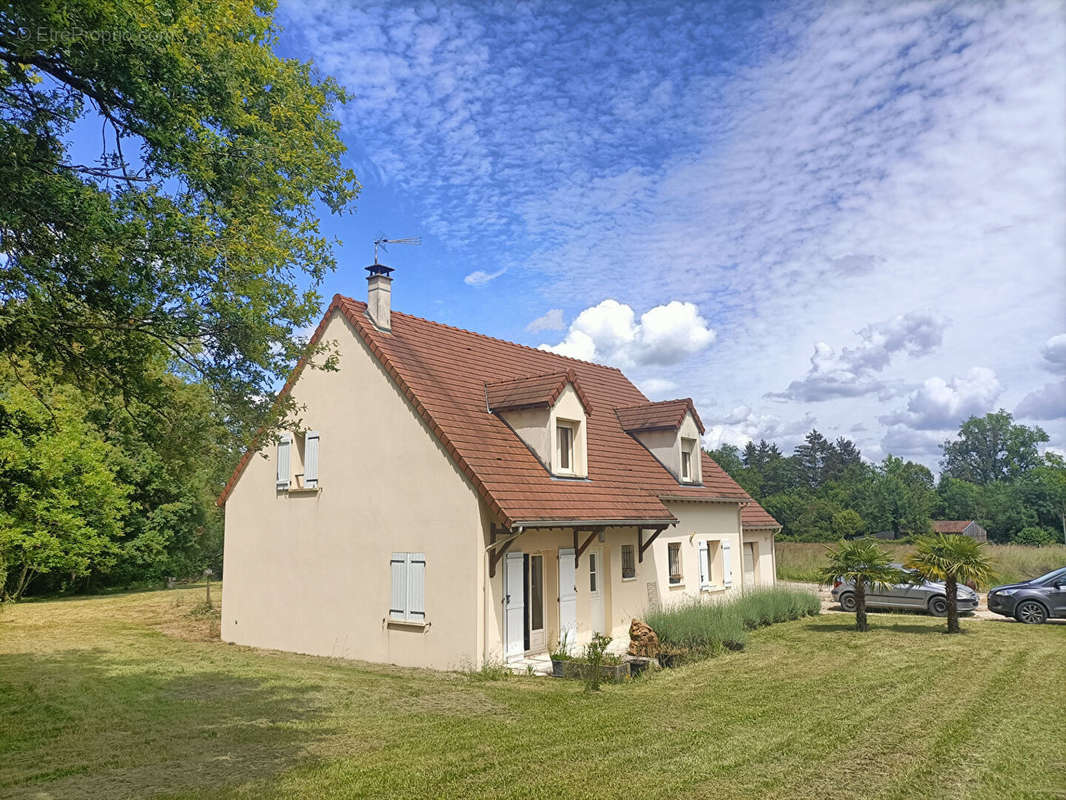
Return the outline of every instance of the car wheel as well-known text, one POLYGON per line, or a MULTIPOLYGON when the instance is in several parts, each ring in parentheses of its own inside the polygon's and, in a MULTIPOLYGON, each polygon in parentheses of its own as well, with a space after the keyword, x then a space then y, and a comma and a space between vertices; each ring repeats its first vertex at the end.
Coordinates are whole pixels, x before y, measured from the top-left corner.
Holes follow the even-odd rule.
POLYGON ((1018 621, 1027 624, 1042 624, 1047 620, 1048 614, 1047 610, 1041 603, 1029 600, 1021 602, 1017 607, 1015 612, 1015 616, 1018 621))
POLYGON ((931 599, 928 604, 929 611, 933 616, 943 617, 947 615, 948 607, 946 598, 937 596, 931 599))
POLYGON ((857 602, 854 593, 849 592, 841 595, 839 601, 841 608, 846 612, 854 612, 857 606, 857 602))

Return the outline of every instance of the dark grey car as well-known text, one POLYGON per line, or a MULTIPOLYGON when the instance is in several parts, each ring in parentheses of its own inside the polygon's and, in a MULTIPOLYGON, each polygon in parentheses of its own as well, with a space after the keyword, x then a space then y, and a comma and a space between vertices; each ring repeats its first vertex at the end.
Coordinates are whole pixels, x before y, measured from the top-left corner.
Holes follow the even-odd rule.
MULTIPOLYGON (((914 581, 886 585, 867 587, 866 594, 866 606, 872 609, 899 609, 926 610, 937 616, 945 616, 947 612, 946 587, 941 583, 923 580, 914 573, 910 573, 914 581)), ((837 581, 832 590, 832 597, 841 604, 842 610, 851 612, 855 610, 856 603, 853 583, 837 581)), ((972 611, 978 607, 979 603, 977 592, 967 586, 960 585, 957 589, 957 607, 960 612, 972 611)), ((909 572, 898 564, 892 565, 902 572, 909 572)))
POLYGON ((995 613, 1012 617, 1023 623, 1032 624, 1040 624, 1051 618, 1066 618, 1066 566, 1026 582, 994 587, 988 592, 987 601, 989 610, 995 613))

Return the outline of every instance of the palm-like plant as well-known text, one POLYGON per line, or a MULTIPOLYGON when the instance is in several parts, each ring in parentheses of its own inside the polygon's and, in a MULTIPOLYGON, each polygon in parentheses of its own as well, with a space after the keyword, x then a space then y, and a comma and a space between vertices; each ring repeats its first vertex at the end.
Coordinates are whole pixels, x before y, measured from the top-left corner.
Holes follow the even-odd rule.
POLYGON ((828 548, 827 562, 820 572, 820 582, 825 585, 831 585, 837 580, 854 583, 856 626, 858 631, 867 631, 866 592, 869 587, 896 583, 901 580, 901 572, 891 564, 891 556, 871 539, 842 541, 834 548, 828 548))
POLYGON ((993 570, 990 560, 981 543, 967 536, 941 533, 919 539, 916 543, 916 550, 905 559, 905 566, 915 571, 925 579, 944 583, 947 605, 947 629, 949 633, 960 633, 957 599, 958 583, 985 584, 991 578, 993 570))

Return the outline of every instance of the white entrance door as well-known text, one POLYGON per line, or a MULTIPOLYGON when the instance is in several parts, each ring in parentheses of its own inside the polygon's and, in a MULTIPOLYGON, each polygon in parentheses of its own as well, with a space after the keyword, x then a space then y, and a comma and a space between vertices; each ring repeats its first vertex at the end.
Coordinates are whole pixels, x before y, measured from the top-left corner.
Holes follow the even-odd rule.
POLYGON ((598 548, 587 551, 589 573, 588 577, 589 583, 589 609, 590 618, 589 623, 593 633, 605 633, 605 619, 603 593, 603 572, 602 551, 598 548))
POLYGON ((505 658, 521 657, 524 651, 525 584, 524 575, 524 562, 522 553, 507 553, 504 558, 504 642, 505 658))
POLYGON ((576 638, 577 617, 576 612, 576 594, 575 553, 574 548, 560 548, 558 558, 559 590, 559 618, 560 642, 564 637, 570 647, 574 646, 576 638))
POLYGON ((756 556, 756 544, 751 542, 747 542, 743 544, 743 557, 744 583, 746 588, 754 587, 757 583, 755 570, 756 556))

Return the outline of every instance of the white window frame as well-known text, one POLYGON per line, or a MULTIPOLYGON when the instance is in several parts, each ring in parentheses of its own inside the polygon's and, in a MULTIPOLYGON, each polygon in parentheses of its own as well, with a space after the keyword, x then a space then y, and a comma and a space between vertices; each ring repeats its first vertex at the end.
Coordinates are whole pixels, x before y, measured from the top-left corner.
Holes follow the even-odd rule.
POLYGON ((701 540, 698 544, 698 556, 700 583, 700 590, 710 590, 722 585, 715 582, 714 567, 717 554, 722 548, 722 542, 718 540, 701 540))
POLYGON ((687 483, 697 483, 699 479, 699 475, 695 461, 697 449, 697 444, 696 440, 682 437, 680 440, 681 452, 681 460, 680 467, 681 481, 687 483))
POLYGON ((390 561, 390 607, 388 617, 391 622, 418 624, 426 624, 425 598, 425 582, 426 560, 424 552, 393 552, 390 561), (397 585, 398 578, 403 584, 397 585))
POLYGON ((574 421, 558 419, 556 423, 555 440, 556 462, 556 473, 571 475, 577 472, 575 460, 576 454, 576 441, 578 433, 578 423, 574 421), (569 446, 566 452, 568 466, 562 467, 562 460, 563 450, 561 440, 561 433, 565 429, 568 433, 568 442, 569 446))

